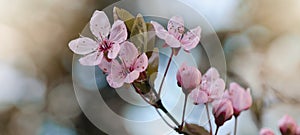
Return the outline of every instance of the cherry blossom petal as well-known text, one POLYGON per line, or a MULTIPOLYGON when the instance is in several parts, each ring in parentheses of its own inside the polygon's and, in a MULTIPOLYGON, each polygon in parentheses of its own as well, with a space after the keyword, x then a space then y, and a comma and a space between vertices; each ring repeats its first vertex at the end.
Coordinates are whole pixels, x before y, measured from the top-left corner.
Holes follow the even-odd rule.
POLYGON ((103 11, 100 11, 96 10, 93 15, 90 21, 90 29, 94 36, 95 35, 100 41, 103 38, 107 37, 109 33, 110 29, 110 23, 107 16, 106 15, 103 11))
POLYGON ((166 45, 167 43, 170 47, 174 48, 177 48, 181 47, 181 42, 172 35, 167 35, 165 39, 166 45))
POLYGON ((211 67, 211 68, 207 70, 207 72, 203 75, 200 89, 205 91, 209 92, 212 85, 214 81, 218 79, 220 76, 217 70, 218 69, 216 69, 213 67, 211 67))
POLYGON ((83 65, 90 66, 94 66, 100 64, 102 60, 103 56, 103 52, 96 51, 79 59, 79 62, 83 65))
POLYGON ((169 47, 169 45, 165 43, 161 46, 164 48, 169 47))
POLYGON ((187 51, 188 51, 196 47, 198 44, 200 40, 201 34, 201 29, 199 26, 191 30, 185 34, 184 35, 181 41, 183 49, 187 51))
POLYGON ((169 32, 165 30, 159 23, 152 21, 151 22, 155 30, 157 36, 161 39, 165 40, 166 44, 171 47, 176 48, 180 47, 181 45, 181 44, 178 39, 177 39, 172 35, 168 33, 169 32))
POLYGON ((130 42, 126 41, 123 43, 122 44, 120 48, 119 55, 119 56, 123 61, 125 63, 126 67, 129 67, 134 64, 135 61, 138 56, 138 51, 134 44, 130 42))
POLYGON ((111 73, 107 76, 107 80, 110 86, 114 88, 118 88, 122 86, 124 83, 126 76, 126 72, 123 66, 116 60, 112 60, 111 65, 111 73))
POLYGON ((113 88, 119 88, 123 86, 124 85, 124 81, 118 81, 120 82, 114 81, 114 80, 112 76, 110 75, 109 74, 106 78, 109 85, 113 88))
POLYGON ((141 73, 137 71, 133 71, 128 74, 127 75, 124 81, 124 82, 128 83, 132 83, 133 82, 137 79, 138 79, 138 78, 140 74, 141 73))
POLYGON ((106 56, 110 59, 115 59, 117 56, 120 50, 120 45, 118 43, 114 43, 116 44, 113 44, 111 48, 108 50, 108 55, 106 56))
POLYGON ((114 42, 117 43, 121 43, 125 41, 126 40, 128 35, 127 36, 127 31, 126 26, 123 21, 119 20, 117 20, 117 22, 116 20, 112 26, 111 32, 109 38, 109 40, 114 42))
POLYGON ((217 69, 213 67, 209 68, 205 74, 204 73, 203 80, 209 81, 213 81, 219 78, 220 78, 220 77, 219 73, 217 69))
POLYGON ((105 58, 104 57, 99 65, 98 65, 101 70, 105 73, 106 73, 110 74, 111 70, 111 62, 110 62, 105 58))
POLYGON ((181 75, 183 71, 187 68, 187 66, 184 62, 180 67, 176 75, 176 80, 177 78, 178 86, 179 84, 181 88, 182 85, 182 75, 181 75))
POLYGON ((70 41, 68 45, 69 47, 74 53, 84 55, 92 52, 96 50, 98 46, 96 42, 93 40, 89 38, 85 37, 80 37, 82 38, 73 39, 75 40, 70 41))
POLYGON ((214 100, 221 98, 222 95, 225 89, 225 84, 224 80, 219 78, 220 79, 218 79, 212 83, 209 93, 210 93, 209 97, 211 101, 214 100))
POLYGON ((184 33, 184 22, 182 18, 183 17, 175 16, 173 17, 169 20, 167 28, 169 33, 169 34, 173 35, 176 39, 180 39, 181 38, 183 33, 184 33))
POLYGON ((134 70, 140 72, 141 72, 145 71, 148 65, 148 58, 146 54, 144 53, 140 55, 135 62, 134 66, 134 70))
POLYGON ((156 22, 152 21, 151 22, 151 23, 153 26, 155 30, 156 34, 159 38, 164 40, 164 38, 165 40, 167 36, 171 34, 167 33, 169 32, 165 30, 163 26, 156 22))
POLYGON ((208 97, 207 93, 198 89, 194 90, 191 92, 191 97, 193 100, 195 105, 207 103, 208 101, 208 97))

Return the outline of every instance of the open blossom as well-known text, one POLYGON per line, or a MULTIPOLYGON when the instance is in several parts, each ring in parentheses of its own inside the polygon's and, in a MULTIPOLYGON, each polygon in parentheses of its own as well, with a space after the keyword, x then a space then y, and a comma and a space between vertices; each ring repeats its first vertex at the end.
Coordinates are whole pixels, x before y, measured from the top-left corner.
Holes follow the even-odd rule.
POLYGON ((234 82, 230 84, 229 89, 230 90, 226 90, 224 96, 230 99, 232 103, 234 110, 234 115, 235 117, 239 116, 239 115, 242 111, 247 110, 251 107, 252 103, 252 98, 250 93, 250 89, 249 88, 246 90, 243 88, 238 84, 234 82))
POLYGON ((279 121, 279 127, 282 134, 283 135, 294 135, 296 134, 297 126, 297 125, 294 119, 288 115, 284 115, 279 121))
POLYGON ((167 30, 164 29, 163 26, 156 22, 152 21, 151 22, 153 25, 157 36, 165 41, 166 45, 167 45, 173 48, 178 48, 182 47, 185 51, 190 52, 188 51, 196 47, 200 40, 201 29, 199 26, 195 28, 184 34, 185 31, 184 26, 184 22, 182 18, 177 16, 175 16, 171 18, 168 23, 167 30))
POLYGON ((121 47, 120 50, 119 54, 120 62, 116 59, 112 60, 111 65, 111 70, 108 76, 107 75, 107 80, 110 86, 114 88, 118 88, 122 86, 125 83, 131 83, 135 81, 139 77, 140 73, 141 72, 145 71, 148 65, 148 59, 145 53, 144 53, 140 55, 139 56, 137 48, 131 42, 125 41, 121 47))
POLYGON ((271 130, 267 128, 263 128, 262 130, 261 128, 259 135, 274 135, 274 132, 271 130))
POLYGON ((201 72, 196 68, 191 66, 187 66, 184 62, 184 64, 182 64, 178 71, 176 76, 177 78, 177 82, 180 87, 182 87, 183 92, 187 95, 188 94, 198 86, 200 85, 201 79, 201 72))
POLYGON ((203 75, 202 80, 200 86, 198 89, 192 91, 191 95, 194 101, 194 104, 198 104, 209 103, 217 99, 220 99, 225 89, 225 83, 223 79, 221 79, 217 69, 213 68, 211 68, 203 75))
POLYGON ((224 98, 217 101, 218 102, 213 102, 213 114, 215 118, 215 122, 218 127, 222 126, 227 120, 230 120, 233 114, 233 109, 231 101, 226 98, 224 98))
POLYGON ((107 54, 107 59, 112 59, 116 58, 119 52, 120 48, 120 44, 126 40, 127 38, 127 31, 124 22, 119 20, 115 21, 111 28, 110 22, 109 21, 106 15, 103 11, 100 11, 96 10, 93 15, 90 21, 90 29, 92 33, 95 37, 95 40, 87 37, 81 37, 73 40, 69 42, 69 47, 74 53, 82 55, 86 55, 78 60, 83 65, 92 66, 100 64, 103 58, 104 58, 104 54, 107 54))

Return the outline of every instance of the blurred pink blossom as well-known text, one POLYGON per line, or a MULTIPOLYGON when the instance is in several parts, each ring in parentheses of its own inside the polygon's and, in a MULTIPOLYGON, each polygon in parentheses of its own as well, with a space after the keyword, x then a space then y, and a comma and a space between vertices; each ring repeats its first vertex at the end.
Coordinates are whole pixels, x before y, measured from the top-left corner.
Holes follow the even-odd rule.
POLYGON ((235 117, 239 116, 239 115, 242 111, 247 110, 251 107, 252 103, 252 98, 250 93, 250 89, 249 88, 246 90, 243 88, 238 84, 234 82, 230 84, 229 89, 230 90, 226 90, 224 96, 230 99, 232 103, 234 111, 234 115, 235 117))
POLYGON ((259 135, 274 135, 274 132, 271 130, 267 128, 263 128, 262 130, 261 128, 259 135))
POLYGON ((296 130, 296 135, 300 135, 300 126, 298 126, 296 130))
POLYGON ((294 119, 288 115, 284 115, 279 121, 278 123, 279 125, 280 131, 282 134, 283 135, 293 135, 295 134, 297 129, 297 125, 294 119))

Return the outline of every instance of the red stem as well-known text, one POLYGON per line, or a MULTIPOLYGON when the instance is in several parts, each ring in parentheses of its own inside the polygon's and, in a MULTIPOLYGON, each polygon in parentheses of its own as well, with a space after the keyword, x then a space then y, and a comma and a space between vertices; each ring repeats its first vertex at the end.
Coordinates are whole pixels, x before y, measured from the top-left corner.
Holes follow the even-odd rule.
POLYGON ((170 57, 171 58, 169 58, 167 66, 165 71, 164 74, 162 81, 159 88, 158 94, 159 98, 162 90, 162 87, 164 83, 166 76, 170 66, 173 55, 174 51, 173 53, 173 49, 170 57))

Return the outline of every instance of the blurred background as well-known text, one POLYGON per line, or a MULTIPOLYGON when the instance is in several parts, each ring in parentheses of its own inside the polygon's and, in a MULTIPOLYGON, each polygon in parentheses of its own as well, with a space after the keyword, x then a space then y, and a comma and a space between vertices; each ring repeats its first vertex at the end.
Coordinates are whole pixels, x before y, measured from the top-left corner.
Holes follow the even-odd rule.
MULTIPOLYGON (((75 96, 72 81, 72 61, 73 53, 69 50, 67 45, 70 40, 76 38, 88 22, 95 9, 101 10, 117 0, 28 0, 0 0, 0 135, 93 135, 104 134, 89 121, 81 111, 75 96)), ((243 115, 239 123, 240 127, 238 133, 245 135, 257 134, 261 127, 269 127, 278 133, 277 122, 284 114, 290 114, 300 124, 300 76, 300 0, 294 0, 284 1, 280 0, 180 0, 185 4, 189 5, 204 15, 217 33, 223 46, 226 57, 228 74, 228 81, 237 81, 251 88, 254 100, 253 108, 243 115)), ((115 111, 122 111, 121 103, 117 103, 111 97, 109 101, 115 111)), ((122 129, 124 125, 117 123, 116 127, 122 129)), ((111 95, 117 93, 105 92, 103 94, 111 95)), ((125 134, 120 129, 120 134, 125 134)))

